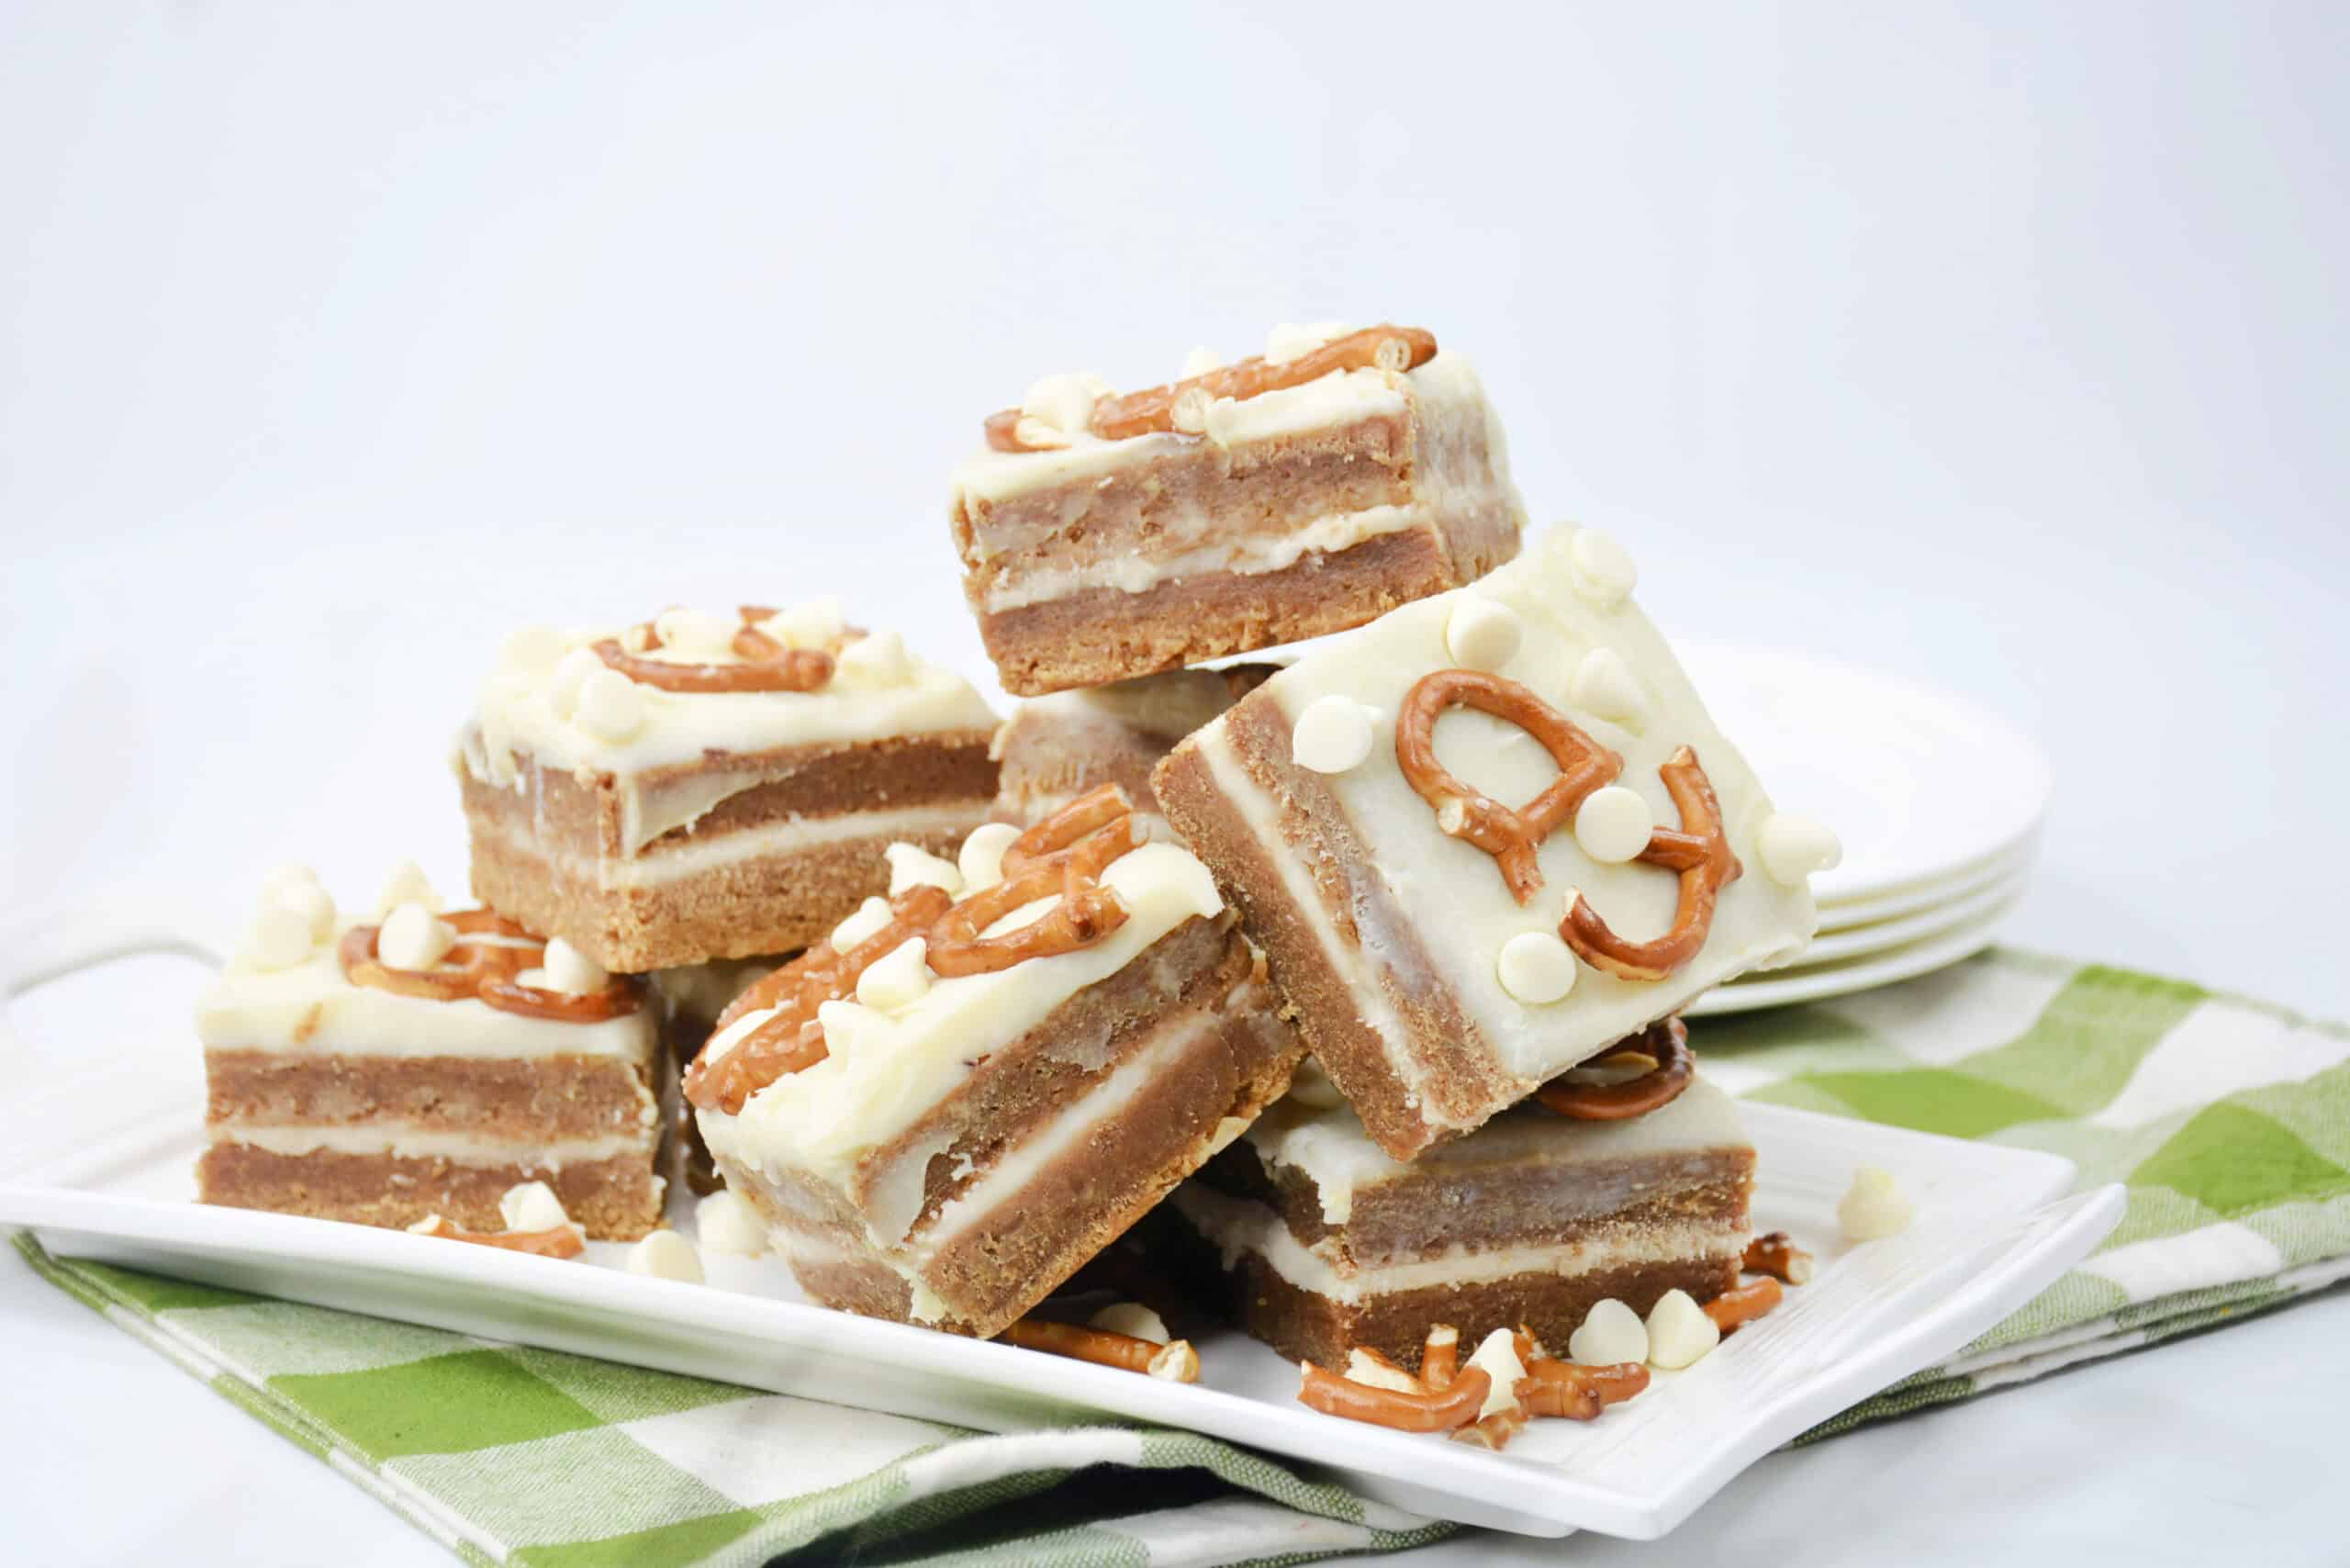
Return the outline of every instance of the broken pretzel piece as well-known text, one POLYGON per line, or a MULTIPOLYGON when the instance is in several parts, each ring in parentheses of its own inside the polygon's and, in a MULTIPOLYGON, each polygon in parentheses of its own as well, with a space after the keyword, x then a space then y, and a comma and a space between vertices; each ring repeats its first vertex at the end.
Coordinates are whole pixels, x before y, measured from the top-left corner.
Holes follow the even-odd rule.
POLYGON ((1552 1113, 1573 1119, 1601 1121, 1630 1119, 1655 1111, 1679 1096, 1695 1078, 1694 1058, 1684 1023, 1678 1016, 1662 1019, 1615 1047, 1590 1068, 1623 1056, 1643 1057, 1653 1064, 1650 1070, 1631 1078, 1609 1083, 1580 1081, 1565 1074, 1546 1083, 1536 1092, 1535 1099, 1552 1113))
POLYGON ((1766 1276, 1751 1281, 1720 1294, 1704 1305, 1702 1310, 1726 1336, 1743 1324, 1762 1316, 1779 1305, 1783 1298, 1783 1291, 1778 1279, 1766 1276))
POLYGON ((1479 1368, 1464 1371, 1445 1389, 1416 1394, 1359 1383, 1308 1361, 1301 1362, 1302 1381, 1298 1397, 1303 1404, 1323 1413, 1407 1432, 1447 1432, 1475 1420, 1492 1387, 1490 1377, 1479 1368))
POLYGON ((457 1226, 437 1213, 407 1227, 409 1233, 558 1259, 576 1258, 584 1249, 584 1240, 578 1226, 567 1225, 532 1231, 475 1231, 457 1226))
POLYGON ((1784 1231, 1775 1231, 1753 1238, 1743 1255, 1741 1268, 1746 1272, 1766 1275, 1788 1284, 1802 1285, 1809 1282, 1814 1270, 1814 1260, 1810 1254, 1795 1246, 1789 1234, 1784 1231))
POLYGON ((1196 1351, 1187 1339, 1176 1339, 1165 1345, 1099 1328, 1024 1317, 1011 1325, 996 1337, 999 1342, 1145 1374, 1164 1380, 1189 1383, 1197 1382, 1200 1364, 1196 1351))
POLYGON ((1423 1384, 1431 1391, 1441 1391, 1450 1387, 1457 1374, 1459 1351, 1459 1331, 1456 1326, 1440 1324, 1431 1327, 1426 1340, 1418 1376, 1423 1384))

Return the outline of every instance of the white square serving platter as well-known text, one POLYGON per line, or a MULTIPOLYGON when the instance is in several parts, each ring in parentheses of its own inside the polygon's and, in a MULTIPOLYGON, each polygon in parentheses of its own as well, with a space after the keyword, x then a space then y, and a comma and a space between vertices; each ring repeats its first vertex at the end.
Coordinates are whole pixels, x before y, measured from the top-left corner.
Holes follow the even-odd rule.
MULTIPOLYGON (((1183 1386, 1029 1351, 838 1313, 806 1303, 779 1262, 710 1255, 703 1286, 631 1275, 617 1267, 622 1247, 593 1245, 585 1261, 556 1261, 343 1224, 196 1204, 191 1170, 203 1143, 201 1058, 185 1020, 201 969, 152 958, 95 969, 135 954, 205 955, 203 946, 173 924, 87 913, 39 923, 0 950, 0 998, 59 978, 42 1043, 0 1031, 14 1091, 0 1113, 0 1224, 31 1227, 49 1249, 214 1284, 849 1405, 998 1431, 1109 1417, 1189 1428, 1306 1463, 1370 1499, 1415 1513, 1546 1537, 1583 1529, 1642 1539, 1665 1533, 1744 1468, 1818 1422, 1961 1349, 2084 1258, 2121 1217, 2119 1185, 2066 1197, 2076 1172, 2065 1159, 1754 1104, 1744 1112, 1760 1159, 1755 1228, 1787 1230, 1819 1260, 1815 1280, 1691 1369, 1658 1375, 1648 1393, 1593 1422, 1538 1421, 1501 1454, 1438 1438, 1402 1434, 1317 1415, 1296 1403, 1297 1370, 1269 1349, 1229 1330, 1199 1340, 1203 1382, 1183 1386), (1918 1204, 1918 1221, 1901 1236, 1855 1248, 1838 1239, 1833 1207, 1860 1164, 1886 1167, 1918 1204)), ((691 1235, 691 1199, 678 1197, 672 1217, 691 1235)))

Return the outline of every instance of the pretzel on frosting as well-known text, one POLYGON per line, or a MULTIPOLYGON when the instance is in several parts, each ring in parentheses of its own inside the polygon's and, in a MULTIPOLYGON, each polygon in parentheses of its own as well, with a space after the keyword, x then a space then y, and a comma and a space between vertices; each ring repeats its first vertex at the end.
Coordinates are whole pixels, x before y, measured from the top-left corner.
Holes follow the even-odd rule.
POLYGON ((1652 1024, 1640 1033, 1619 1042, 1586 1068, 1626 1055, 1644 1057, 1653 1064, 1650 1070, 1631 1078, 1612 1082, 1577 1081, 1564 1075, 1538 1088, 1535 1097, 1548 1110, 1572 1119, 1601 1121, 1630 1119, 1659 1109, 1680 1095, 1694 1078, 1694 1054, 1688 1045, 1686 1026, 1677 1015, 1652 1024))
MULTIPOLYGON (((675 692, 698 693, 722 692, 813 691, 834 677, 837 649, 789 648, 754 623, 776 613, 767 607, 744 606, 738 610, 744 624, 733 635, 732 648, 742 663, 675 663, 648 658, 625 647, 619 638, 605 638, 592 644, 592 650, 606 666, 635 682, 675 692)), ((632 630, 646 651, 664 645, 655 624, 647 622, 632 630)))
POLYGON ((544 964, 544 941, 486 908, 454 912, 442 917, 458 933, 452 952, 463 951, 462 959, 426 970, 399 969, 382 962, 377 951, 378 925, 352 926, 341 938, 337 952, 343 974, 351 983, 425 1000, 459 1001, 473 997, 499 1011, 569 1023, 596 1023, 633 1012, 641 1002, 640 984, 628 977, 615 977, 599 991, 577 994, 520 984, 516 976, 544 964))
MULTIPOLYGON (((1208 399, 1245 400, 1267 392, 1302 386, 1333 373, 1375 368, 1401 374, 1425 364, 1438 353, 1435 338, 1424 330, 1382 325, 1348 333, 1293 359, 1274 364, 1259 356, 1168 385, 1101 398, 1091 410, 1087 431, 1108 442, 1179 430, 1178 404, 1195 413, 1208 399)), ((996 451, 1018 453, 1044 450, 1025 444, 1017 433, 1023 412, 1017 409, 1000 411, 985 420, 984 430, 989 445, 996 451)))
POLYGON ((1682 823, 1679 833, 1658 828, 1636 859, 1680 873, 1680 893, 1673 923, 1663 935, 1646 943, 1633 943, 1616 935, 1577 890, 1568 892, 1566 917, 1560 929, 1561 939, 1590 966, 1628 980, 1660 980, 1695 955, 1705 944, 1720 890, 1741 874, 1742 867, 1729 846, 1715 791, 1692 749, 1684 745, 1658 769, 1682 823))
POLYGON ((749 1097, 779 1079, 823 1060, 828 1053, 817 1012, 822 1003, 852 997, 864 970, 912 937, 920 935, 946 912, 952 900, 943 888, 916 883, 891 900, 892 918, 874 935, 845 953, 824 941, 745 989, 719 1016, 712 1028, 712 1038, 752 1012, 773 1009, 773 1014, 714 1060, 707 1051, 697 1057, 683 1077, 685 1098, 698 1107, 738 1114, 749 1097))
POLYGON ((1117 785, 1102 785, 1027 829, 1007 847, 1002 861, 1002 879, 954 905, 930 930, 927 962, 942 978, 992 972, 1035 958, 1054 956, 1090 945, 1124 924, 1128 913, 1114 890, 1097 880, 1108 865, 1143 842, 1128 795, 1117 785), (987 936, 989 928, 1017 910, 1058 893, 1060 902, 1041 916, 1007 932, 987 936))
POLYGON ((1620 775, 1623 761, 1529 688, 1490 672, 1455 667, 1433 672, 1415 683, 1397 711, 1395 748, 1399 767, 1414 790, 1436 811, 1439 828, 1494 856, 1507 887, 1522 905, 1544 884, 1536 857, 1542 841, 1572 818, 1585 798, 1620 775), (1518 726, 1543 746, 1561 770, 1558 778, 1534 799, 1516 808, 1504 805, 1458 778, 1437 759, 1433 745, 1437 721, 1453 705, 1467 706, 1518 726))

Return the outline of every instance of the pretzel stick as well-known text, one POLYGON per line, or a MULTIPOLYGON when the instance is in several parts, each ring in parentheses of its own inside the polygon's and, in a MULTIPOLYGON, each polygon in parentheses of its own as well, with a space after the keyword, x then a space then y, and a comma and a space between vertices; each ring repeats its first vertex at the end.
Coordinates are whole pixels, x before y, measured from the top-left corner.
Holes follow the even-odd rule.
POLYGON ((1178 1339, 1163 1346, 1152 1341, 1097 1328, 1024 1317, 998 1334, 1000 1342, 1178 1382, 1196 1382, 1199 1365, 1197 1355, 1188 1340, 1178 1339))
POLYGON ((1303 1363, 1299 1401, 1323 1413, 1400 1430, 1418 1432, 1448 1431, 1474 1420, 1491 1389, 1491 1378, 1480 1368, 1466 1369, 1445 1390, 1416 1394, 1358 1383, 1307 1361, 1303 1363))
POLYGON ((1632 943, 1616 935, 1578 890, 1570 890, 1560 936, 1585 963, 1626 980, 1660 980, 1695 956, 1705 944, 1720 890, 1741 874, 1741 866, 1729 847, 1715 791, 1692 749, 1684 745, 1658 770, 1681 820, 1681 832, 1656 831, 1637 859, 1679 872, 1679 897, 1672 924, 1662 935, 1645 943, 1632 943))
POLYGON ((1605 1406, 1634 1397, 1647 1387, 1651 1377, 1646 1367, 1635 1361, 1600 1366, 1587 1366, 1542 1356, 1526 1363, 1527 1375, 1514 1389, 1519 1400, 1539 1415, 1582 1420, 1594 1419, 1605 1406))
POLYGON ((1678 1016, 1662 1020, 1614 1047, 1603 1060, 1633 1053, 1649 1058, 1655 1065, 1639 1076, 1610 1084, 1578 1082, 1563 1076, 1544 1084, 1536 1092, 1535 1099, 1552 1113, 1572 1119, 1600 1121, 1630 1119, 1658 1109, 1681 1094, 1694 1079, 1694 1054, 1688 1046, 1686 1026, 1678 1016))
POLYGON ((1455 1326, 1438 1324, 1431 1327, 1425 1342, 1419 1373, 1420 1380, 1431 1391, 1440 1392, 1449 1388, 1455 1380, 1458 1369, 1459 1332, 1455 1326))
POLYGON ((1769 1276, 1788 1284, 1800 1285, 1810 1282, 1815 1264, 1811 1255, 1795 1246, 1790 1236, 1785 1231, 1775 1231, 1752 1238, 1745 1251, 1741 1265, 1743 1271, 1769 1276))
POLYGON ((568 1225, 533 1231, 475 1231, 457 1226, 437 1213, 408 1229, 413 1234, 558 1259, 576 1258, 585 1249, 579 1229, 568 1225))
POLYGON ((1781 1303, 1784 1293, 1778 1279, 1764 1276, 1723 1292, 1704 1305, 1703 1310, 1723 1334, 1728 1335, 1745 1323, 1761 1316, 1781 1303))

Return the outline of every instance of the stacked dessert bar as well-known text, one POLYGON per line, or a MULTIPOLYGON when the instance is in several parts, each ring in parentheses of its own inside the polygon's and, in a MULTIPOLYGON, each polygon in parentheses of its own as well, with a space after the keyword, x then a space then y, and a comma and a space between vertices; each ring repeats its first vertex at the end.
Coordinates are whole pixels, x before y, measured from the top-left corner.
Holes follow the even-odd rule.
MULTIPOLYGON (((1633 599, 1629 559, 1596 531, 1561 528, 1528 547, 1499 424, 1470 364, 1418 328, 1277 328, 1262 354, 1227 364, 1197 351, 1179 379, 1122 395, 1090 375, 1050 375, 979 426, 986 448, 952 476, 951 529, 968 599, 1004 688, 1027 699, 1002 726, 972 687, 827 604, 665 613, 626 628, 516 633, 499 652, 453 759, 481 908, 446 914, 413 878, 389 890, 372 924, 343 920, 310 880, 280 878, 200 1019, 212 1080, 207 1199, 389 1225, 495 1228, 518 1183, 543 1180, 592 1236, 633 1237, 660 1223, 664 1189, 724 1194, 827 1306, 1063 1349, 1093 1331, 1026 1316, 1123 1236, 1286 1354, 1310 1361, 1305 1398, 1335 1410, 1417 1399, 1403 1425, 1503 1420, 1517 1403, 1595 1409, 1639 1380, 1578 1383, 1540 1350, 1595 1318, 1732 1302, 1747 1250, 1753 1158, 1728 1101, 1698 1079, 1679 1010, 1715 983, 1798 952, 1816 924, 1806 879, 1834 854, 1817 826, 1777 812, 1633 599)), ((1147 1346, 1120 1365, 1186 1365, 1147 1346)))

